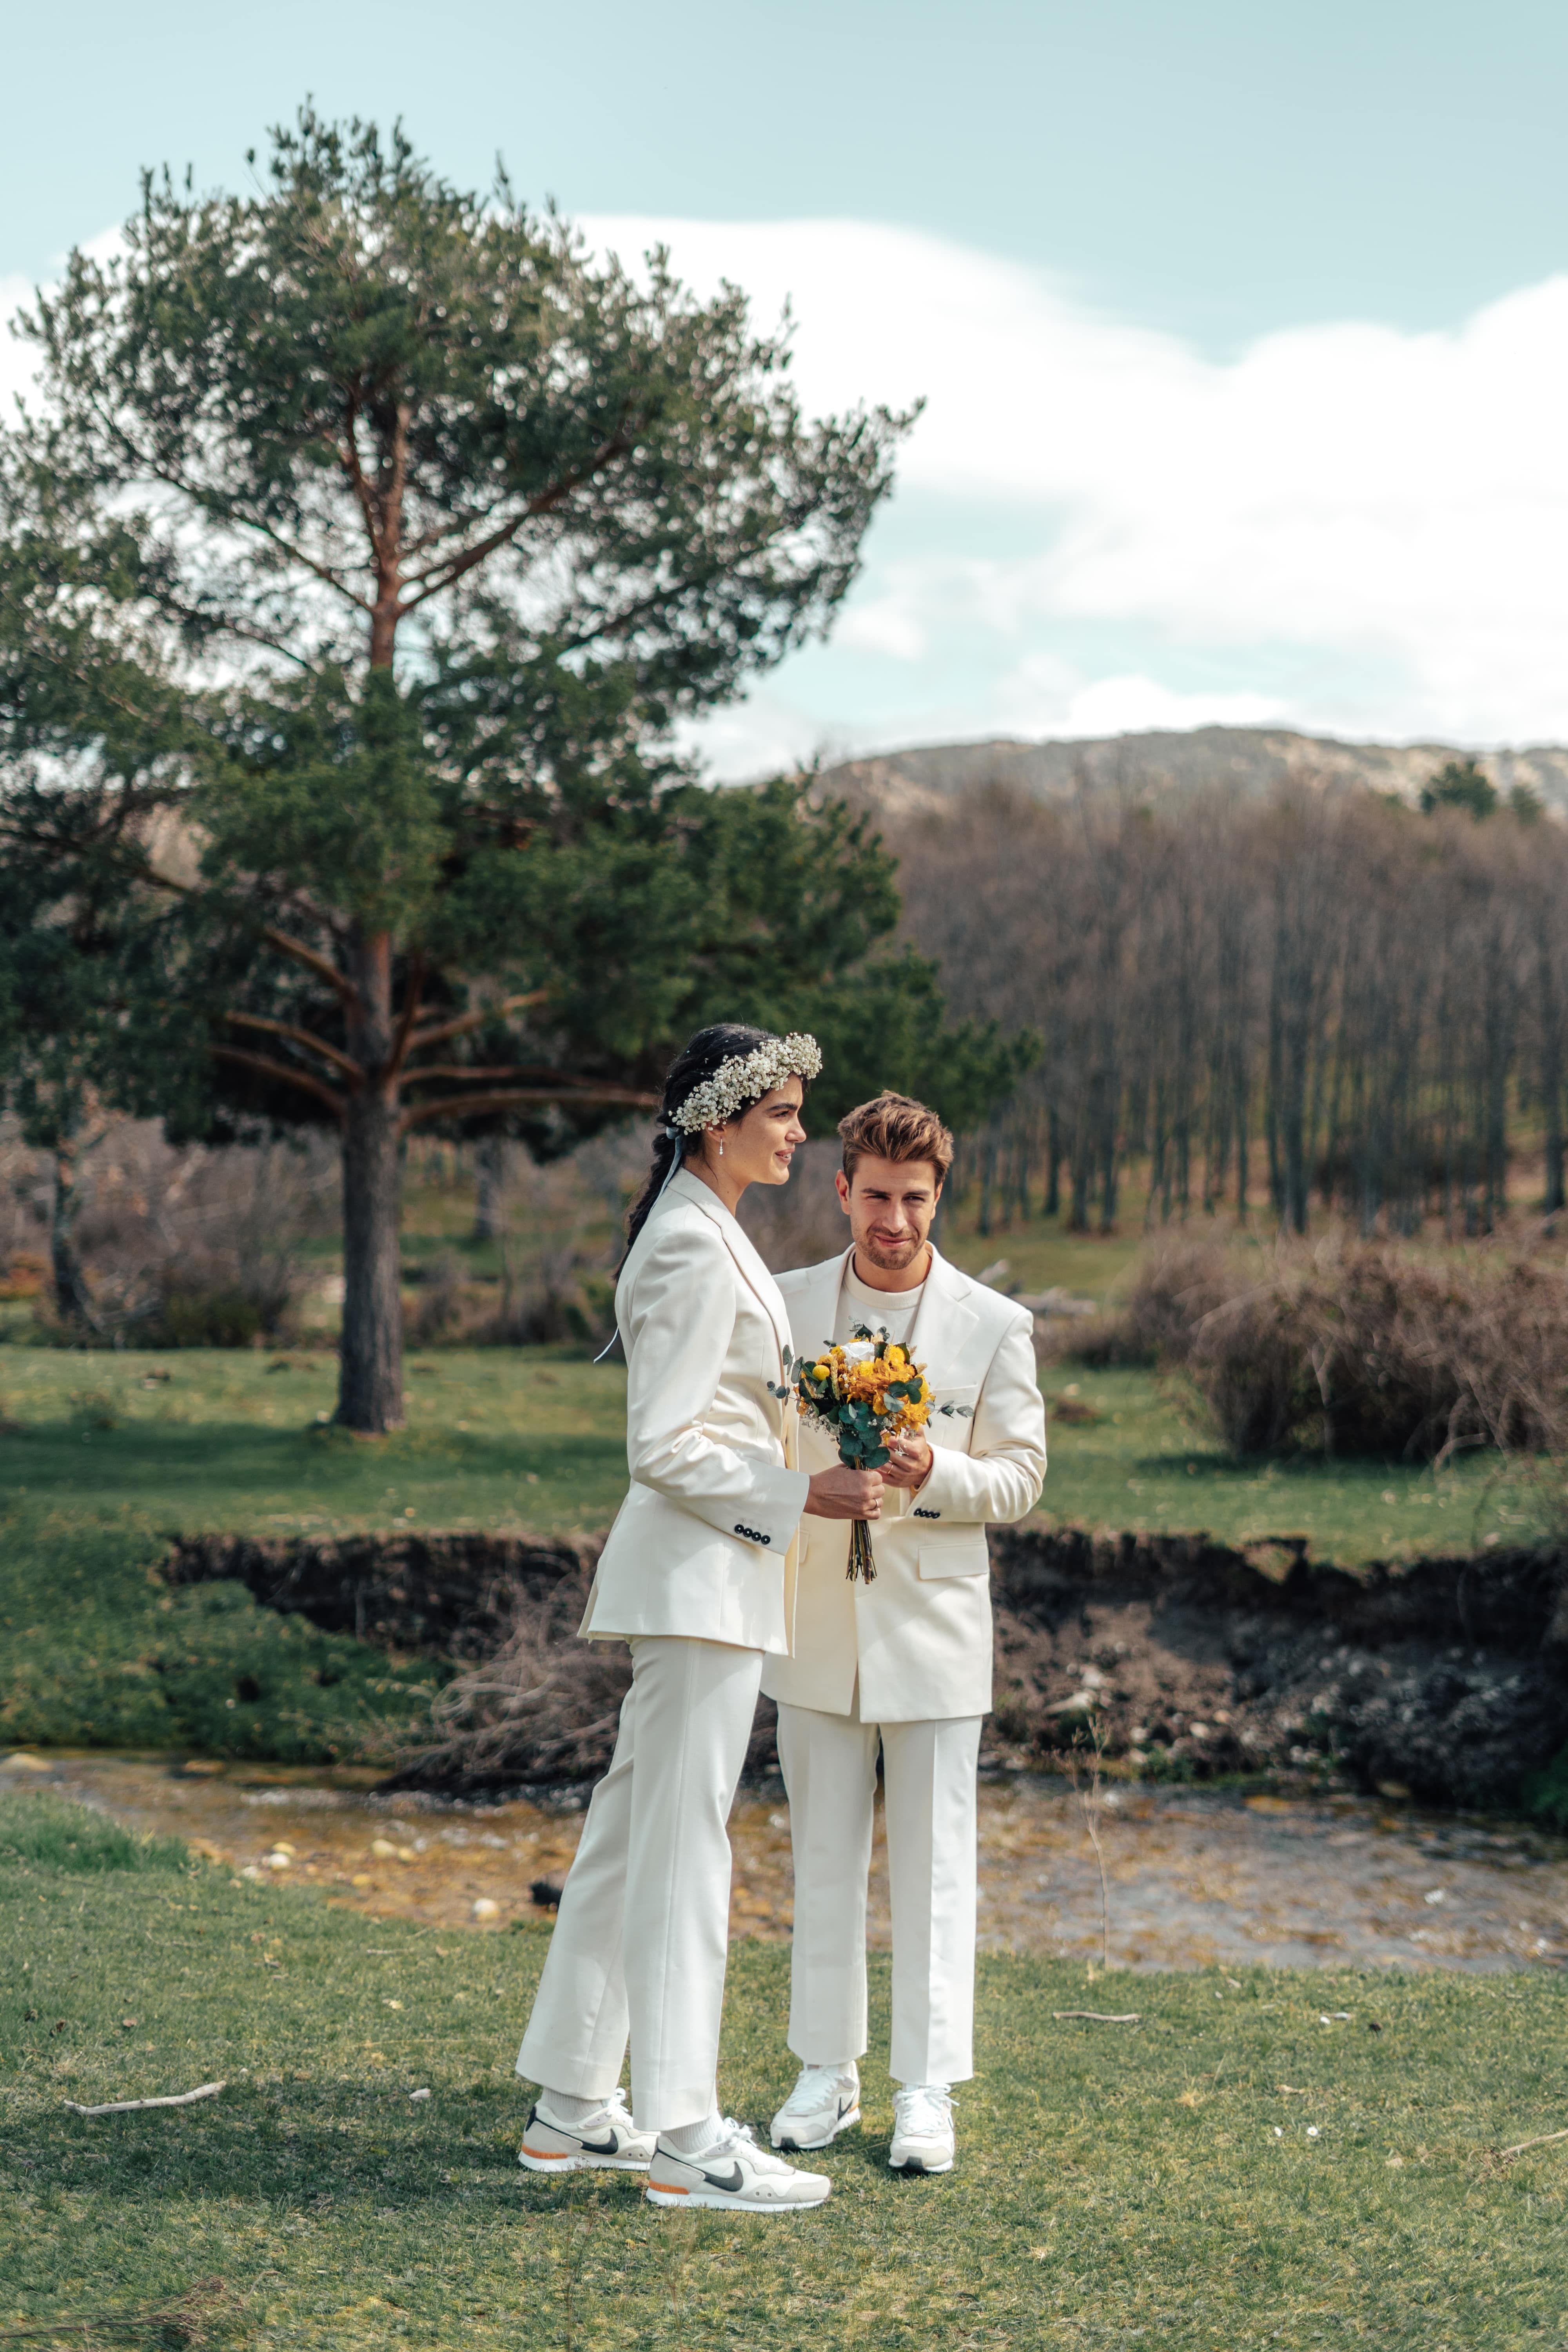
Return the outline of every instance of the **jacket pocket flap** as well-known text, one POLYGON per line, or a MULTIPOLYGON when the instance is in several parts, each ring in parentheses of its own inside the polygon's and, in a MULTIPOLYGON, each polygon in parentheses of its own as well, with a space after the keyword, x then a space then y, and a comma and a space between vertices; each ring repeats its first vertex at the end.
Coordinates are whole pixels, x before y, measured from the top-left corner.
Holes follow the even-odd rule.
POLYGON ((919 1552, 919 1572, 921 1580, 986 1575, 989 1568, 989 1554, 984 1529, 970 1526, 960 1528, 921 1533, 919 1552))

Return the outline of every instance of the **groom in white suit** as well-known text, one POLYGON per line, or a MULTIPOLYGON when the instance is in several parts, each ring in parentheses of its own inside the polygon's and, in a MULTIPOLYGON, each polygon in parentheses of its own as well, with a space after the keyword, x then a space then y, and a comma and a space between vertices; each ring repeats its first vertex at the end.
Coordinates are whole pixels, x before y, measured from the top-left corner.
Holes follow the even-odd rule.
MULTIPOLYGON (((891 2071, 898 2083, 890 2165, 903 2171, 947 2171, 954 2160, 951 2084, 972 2075, 976 1860, 976 1770, 982 1719, 992 1703, 993 1643, 985 1526, 1021 1519, 1037 1502, 1046 1468, 1045 1417, 1027 1312, 944 1262, 928 1236, 952 1155, 952 1137, 931 1111, 902 1096, 883 1095, 840 1121, 844 1169, 836 1181, 853 1239, 840 1256, 779 1277, 797 1352, 882 1328, 927 1369, 939 1403, 962 1408, 903 1442, 882 1474, 886 1493, 873 1538, 875 1580, 847 1582, 848 1524, 804 1521, 792 1655, 767 1658, 761 1687, 778 1703, 778 1746, 790 1806, 795 1883, 789 2046, 803 2063, 796 2086, 773 2123, 773 2144, 787 2150, 818 2148, 859 2118, 858 2058, 867 2048, 865 1918, 879 1751, 884 1778, 893 1940, 891 2071)), ((800 1435, 801 1467, 815 1470, 837 1458, 830 1439, 806 1426, 800 1435)))

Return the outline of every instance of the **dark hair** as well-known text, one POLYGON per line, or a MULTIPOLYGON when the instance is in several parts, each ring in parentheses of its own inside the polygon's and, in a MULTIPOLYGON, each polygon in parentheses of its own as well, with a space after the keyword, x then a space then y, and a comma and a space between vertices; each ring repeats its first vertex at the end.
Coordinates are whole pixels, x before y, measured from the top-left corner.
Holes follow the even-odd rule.
MULTIPOLYGON (((775 1034, 749 1024, 716 1024, 696 1033, 671 1063, 662 1089, 651 1167, 647 1180, 631 1210, 628 1220, 628 1249, 636 1241, 663 1186, 673 1162, 691 1155, 701 1146, 701 1129, 689 1134, 669 1132, 675 1112, 696 1087, 713 1076, 725 1060, 746 1055, 774 1040, 775 1034)), ((763 1097, 760 1093, 737 1108, 742 1114, 763 1097)))

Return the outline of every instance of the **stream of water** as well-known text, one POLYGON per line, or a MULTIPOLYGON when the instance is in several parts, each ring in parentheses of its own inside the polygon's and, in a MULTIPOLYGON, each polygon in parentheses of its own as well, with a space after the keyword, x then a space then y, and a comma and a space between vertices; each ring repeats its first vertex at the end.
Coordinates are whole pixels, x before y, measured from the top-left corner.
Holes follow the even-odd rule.
MULTIPOLYGON (((980 1947, 1098 1959, 1103 1937, 1111 1964, 1148 1969, 1264 1963, 1488 1970, 1568 1965, 1568 1842, 1494 1820, 1436 1815, 1351 1796, 1310 1799, 1121 1785, 1103 1791, 1097 1823, 1105 1868, 1104 1892, 1080 1801, 1058 1778, 1020 1775, 982 1781, 980 1810, 980 1947)), ((48 1787, 98 1808, 133 1830, 178 1834, 204 1855, 248 1876, 318 1887, 332 1901, 440 1928, 504 1929, 517 1916, 538 1917, 531 1884, 562 1876, 574 1852, 582 1818, 521 1801, 476 1807, 376 1794, 372 1771, 172 1761, 165 1756, 56 1751, 0 1760, 0 1787, 48 1787)), ((743 1795, 733 1814, 732 1932, 780 1937, 790 1928, 793 1885, 784 1801, 743 1795)), ((879 1829, 871 1888, 870 1941, 889 1941, 885 1851, 879 1829)))

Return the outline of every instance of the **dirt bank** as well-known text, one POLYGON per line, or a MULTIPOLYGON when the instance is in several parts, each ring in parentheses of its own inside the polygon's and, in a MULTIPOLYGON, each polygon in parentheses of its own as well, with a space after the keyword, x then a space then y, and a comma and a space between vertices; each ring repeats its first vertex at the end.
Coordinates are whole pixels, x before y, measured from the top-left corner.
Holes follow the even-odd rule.
MULTIPOLYGON (((1428 1802, 1459 1807, 1510 1804, 1524 1773, 1543 1767, 1568 1741, 1568 1556, 1523 1549, 1351 1573, 1308 1560, 1304 1544, 1286 1541, 1237 1551, 1203 1538, 1150 1538, 1024 1529, 993 1537, 998 1659, 993 1747, 1021 1760, 1068 1749, 1098 1721, 1109 1752, 1156 1774, 1202 1779, 1243 1769, 1296 1771, 1331 1764, 1361 1787, 1396 1786, 1428 1802)), ((168 1565, 173 1580, 235 1578, 265 1603, 397 1650, 439 1654, 467 1662, 491 1655, 518 1623, 591 1569, 595 1541, 412 1535, 288 1543, 212 1538, 182 1540, 168 1565)), ((534 1786, 552 1777, 542 1742, 531 1741, 525 1710, 501 1752, 489 1741, 481 1777, 489 1786, 534 1786)), ((550 1612, 566 1652, 552 1680, 557 1711, 574 1652, 564 1610, 550 1612)), ((604 1769, 609 1735, 589 1743, 574 1772, 604 1769)), ((605 1706, 597 1680, 584 1695, 597 1727, 605 1706)), ((768 1727, 760 1721, 753 1764, 769 1761, 768 1727)), ((473 1786, 448 1751, 442 1776, 473 1786)))
POLYGON ((1304 1544, 1278 1543, 1239 1552, 1201 1538, 1142 1538, 1003 1530, 994 1538, 997 1616, 996 1730, 1005 1740, 1034 1749, 1068 1747, 1097 1715, 1111 1754, 1146 1756, 1155 1769, 1206 1777, 1240 1769, 1297 1767, 1331 1759, 1364 1789, 1396 1783, 1426 1801, 1457 1806, 1510 1802, 1524 1772, 1542 1767, 1568 1741, 1568 1559, 1527 1549, 1425 1560, 1357 1575, 1306 1559, 1304 1544))

